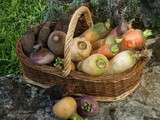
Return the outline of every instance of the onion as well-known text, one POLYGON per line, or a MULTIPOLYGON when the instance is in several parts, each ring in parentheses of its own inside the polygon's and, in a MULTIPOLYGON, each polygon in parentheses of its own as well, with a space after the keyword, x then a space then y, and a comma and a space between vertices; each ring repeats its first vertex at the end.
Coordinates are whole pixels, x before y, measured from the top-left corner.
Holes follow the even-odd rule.
POLYGON ((78 70, 81 71, 82 71, 90 75, 97 76, 101 75, 105 73, 108 67, 109 63, 108 59, 103 55, 101 54, 94 54, 90 56, 83 61, 81 62, 79 62, 78 66, 78 70))
POLYGON ((90 55, 92 48, 91 44, 89 43, 91 42, 85 41, 85 38, 83 37, 77 37, 75 38, 74 38, 71 49, 71 56, 73 61, 80 61, 84 59, 90 55))

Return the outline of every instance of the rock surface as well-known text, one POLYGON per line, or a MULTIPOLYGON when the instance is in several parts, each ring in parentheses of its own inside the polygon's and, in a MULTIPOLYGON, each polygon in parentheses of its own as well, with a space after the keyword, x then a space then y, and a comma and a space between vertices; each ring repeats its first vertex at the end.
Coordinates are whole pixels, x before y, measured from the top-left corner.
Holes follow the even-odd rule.
MULTIPOLYGON (((135 92, 122 101, 107 103, 99 103, 100 105, 100 110, 99 115, 93 118, 89 118, 89 120, 160 120, 160 61, 155 61, 160 59, 160 57, 157 55, 160 48, 152 46, 157 49, 156 50, 154 50, 158 52, 153 52, 153 56, 152 58, 146 67, 143 75, 142 80, 140 85, 135 92)), ((59 119, 55 118, 51 111, 53 102, 50 97, 45 94, 44 89, 31 85, 24 83, 24 82, 20 77, 10 76, 6 76, 4 77, 0 77, 0 119, 3 120, 57 120, 59 119)))

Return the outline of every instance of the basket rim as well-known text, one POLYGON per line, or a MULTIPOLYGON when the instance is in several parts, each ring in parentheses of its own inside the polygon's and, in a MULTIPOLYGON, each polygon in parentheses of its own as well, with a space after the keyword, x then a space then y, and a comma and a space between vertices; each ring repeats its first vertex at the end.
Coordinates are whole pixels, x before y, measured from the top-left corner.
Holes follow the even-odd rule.
MULTIPOLYGON (((116 74, 105 75, 99 76, 91 76, 85 73, 77 71, 71 71, 71 72, 66 78, 65 76, 66 81, 68 79, 72 79, 77 80, 75 79, 80 79, 84 81, 90 81, 98 83, 98 82, 102 82, 107 83, 105 82, 116 83, 121 81, 123 80, 124 82, 126 78, 127 79, 131 76, 136 75, 137 72, 139 72, 138 70, 145 65, 147 61, 147 57, 143 57, 145 58, 140 59, 132 68, 124 72, 116 74), (119 79, 114 79, 117 78, 119 79)), ((18 41, 17 39, 16 48, 16 52, 19 59, 21 63, 23 63, 28 66, 32 69, 45 72, 46 73, 55 75, 59 77, 64 78, 62 74, 62 71, 59 71, 54 68, 54 67, 47 65, 37 65, 32 63, 28 56, 27 57, 23 51, 21 43, 21 39, 19 39, 18 41)))

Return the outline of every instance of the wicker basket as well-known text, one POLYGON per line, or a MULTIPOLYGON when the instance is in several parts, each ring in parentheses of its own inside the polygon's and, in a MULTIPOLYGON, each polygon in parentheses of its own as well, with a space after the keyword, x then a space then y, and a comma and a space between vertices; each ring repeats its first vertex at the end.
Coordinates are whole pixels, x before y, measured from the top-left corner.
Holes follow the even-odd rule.
POLYGON ((84 73, 76 71, 71 72, 71 57, 70 48, 71 42, 73 39, 74 34, 75 30, 79 17, 83 14, 85 18, 88 25, 88 26, 92 26, 93 24, 90 12, 88 8, 83 6, 82 6, 74 13, 70 22, 65 42, 64 59, 64 69, 63 71, 59 71, 57 70, 53 67, 46 65, 41 65, 43 66, 33 64, 28 57, 24 54, 20 40, 18 41, 17 42, 16 51, 22 65, 23 71, 23 78, 28 82, 39 86, 45 88, 55 85, 61 85, 67 89, 66 91, 66 95, 70 95, 77 94, 75 95, 84 94, 91 95, 96 97, 98 102, 99 101, 114 101, 118 100, 123 99, 135 90, 140 82, 141 74, 142 76, 144 66, 146 62, 146 58, 144 58, 140 59, 134 67, 127 71, 120 74, 110 75, 105 76, 105 75, 97 77, 90 76, 84 73))

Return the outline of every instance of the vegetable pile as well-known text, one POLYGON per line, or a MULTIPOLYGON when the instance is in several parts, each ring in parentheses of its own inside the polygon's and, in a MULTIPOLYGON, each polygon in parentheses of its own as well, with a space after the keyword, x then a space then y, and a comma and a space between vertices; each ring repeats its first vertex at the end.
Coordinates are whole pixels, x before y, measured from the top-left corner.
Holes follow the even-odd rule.
MULTIPOLYGON (((151 30, 147 30, 143 31, 139 29, 132 27, 131 23, 124 21, 113 29, 111 28, 110 21, 104 23, 100 22, 95 24, 90 28, 84 32, 80 35, 74 38, 71 44, 70 51, 71 49, 72 71, 80 71, 92 76, 98 76, 110 74, 115 74, 124 72, 133 67, 138 61, 142 57, 144 57, 144 48, 146 48, 147 38, 152 35, 151 30)), ((65 67, 63 66, 64 56, 64 47, 66 35, 65 31, 61 31, 54 26, 52 22, 46 22, 40 26, 31 28, 24 36, 21 41, 23 49, 25 54, 30 57, 31 63, 39 65, 49 65, 53 66, 56 70, 61 70, 65 67)))
POLYGON ((52 110, 55 116, 61 119, 66 120, 87 120, 87 117, 91 117, 97 115, 99 111, 99 107, 98 104, 95 99, 91 96, 82 96, 76 99, 72 97, 65 97, 61 99, 54 104, 52 108, 52 110))

